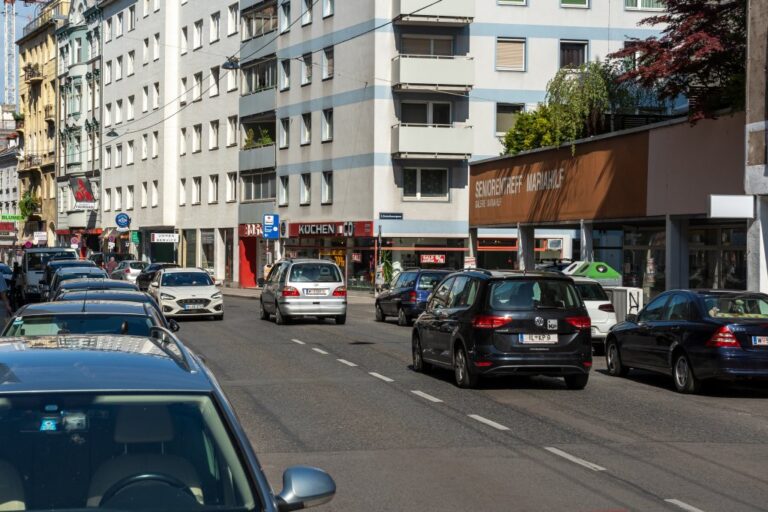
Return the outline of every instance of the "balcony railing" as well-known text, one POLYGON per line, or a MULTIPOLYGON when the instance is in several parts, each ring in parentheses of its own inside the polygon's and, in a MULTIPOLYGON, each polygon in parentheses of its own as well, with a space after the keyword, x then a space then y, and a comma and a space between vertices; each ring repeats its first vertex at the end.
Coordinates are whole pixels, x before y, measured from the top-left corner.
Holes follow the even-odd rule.
POLYGON ((457 123, 445 125, 439 124, 401 124, 392 126, 392 153, 395 158, 408 159, 430 159, 467 160, 473 152, 473 126, 457 123))
POLYGON ((29 155, 24 157, 22 161, 21 160, 20 170, 29 170, 34 168, 38 168, 42 165, 42 160, 40 156, 34 155, 29 155))
POLYGON ((23 32, 24 37, 25 37, 33 33, 48 23, 54 20, 54 17, 64 16, 68 15, 70 2, 63 0, 59 1, 55 1, 44 8, 38 16, 24 27, 23 32))
POLYGON ((394 0, 394 16, 396 23, 405 24, 456 26, 462 26, 473 22, 475 14, 474 1, 466 0, 442 0, 438 2, 431 0, 394 0))
POLYGON ((50 104, 46 104, 44 107, 44 116, 46 121, 50 122, 54 122, 55 120, 55 110, 54 105, 50 104))
POLYGON ((407 90, 438 91, 442 90, 464 92, 470 91, 474 84, 474 61, 472 57, 460 56, 403 55, 399 55, 392 60, 392 77, 393 85, 396 89, 407 90))
POLYGON ((24 81, 27 83, 42 81, 43 75, 39 65, 30 65, 24 68, 24 81))

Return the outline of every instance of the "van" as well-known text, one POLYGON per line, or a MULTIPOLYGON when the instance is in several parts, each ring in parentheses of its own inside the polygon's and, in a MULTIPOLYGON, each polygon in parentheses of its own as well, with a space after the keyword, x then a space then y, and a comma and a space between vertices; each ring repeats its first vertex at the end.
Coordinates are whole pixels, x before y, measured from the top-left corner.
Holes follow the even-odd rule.
POLYGON ((26 303, 40 300, 41 296, 40 282, 44 275, 45 269, 47 264, 51 259, 63 257, 76 259, 78 255, 74 249, 60 248, 47 248, 35 248, 25 249, 22 261, 22 286, 21 293, 23 302, 26 303))

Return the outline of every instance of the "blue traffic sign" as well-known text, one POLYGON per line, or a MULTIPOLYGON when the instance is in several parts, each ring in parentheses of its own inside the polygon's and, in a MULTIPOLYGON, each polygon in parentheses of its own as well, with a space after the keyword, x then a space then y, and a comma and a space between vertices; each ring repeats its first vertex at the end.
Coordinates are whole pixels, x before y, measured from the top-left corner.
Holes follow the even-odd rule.
POLYGON ((275 214, 265 214, 263 218, 263 238, 269 240, 276 240, 280 238, 280 224, 279 215, 275 214))
POLYGON ((130 226, 131 222, 131 218, 125 213, 121 213, 117 215, 116 214, 115 220, 117 227, 124 228, 126 228, 130 226))

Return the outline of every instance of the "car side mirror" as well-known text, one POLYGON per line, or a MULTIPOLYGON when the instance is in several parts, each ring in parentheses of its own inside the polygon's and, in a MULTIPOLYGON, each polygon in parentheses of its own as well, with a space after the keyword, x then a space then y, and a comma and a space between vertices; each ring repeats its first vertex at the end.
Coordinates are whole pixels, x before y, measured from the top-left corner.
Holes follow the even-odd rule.
POLYGON ((214 285, 218 287, 222 286, 223 282, 224 281, 219 280, 215 280, 214 283, 214 285))
POLYGON ((180 330, 180 326, 176 320, 170 319, 168 322, 169 327, 171 331, 175 333, 179 331, 180 330))
POLYGON ((336 485, 333 479, 324 471, 320 469, 306 466, 294 466, 287 469, 283 475, 283 489, 277 497, 278 511, 285 512, 322 505, 331 501, 336 491, 336 485))
POLYGON ((157 282, 151 282, 149 286, 153 288, 157 288, 159 286, 157 282))
POLYGON ((638 317, 638 315, 636 314, 627 314, 625 317, 625 321, 628 322, 633 323, 637 323, 638 317))

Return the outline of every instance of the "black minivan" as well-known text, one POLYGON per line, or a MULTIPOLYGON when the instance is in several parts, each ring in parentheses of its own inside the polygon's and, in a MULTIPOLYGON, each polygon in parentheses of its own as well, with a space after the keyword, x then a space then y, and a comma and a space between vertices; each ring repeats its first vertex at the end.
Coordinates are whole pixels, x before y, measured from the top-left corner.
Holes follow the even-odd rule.
POLYGON ((433 366, 453 369, 457 386, 465 388, 475 387, 483 376, 528 375, 563 376, 568 389, 583 389, 587 384, 592 363, 591 344, 591 324, 587 311, 570 278, 559 274, 544 272, 494 272, 476 269, 449 274, 437 287, 424 312, 415 323, 412 336, 413 370, 422 372, 433 366))

